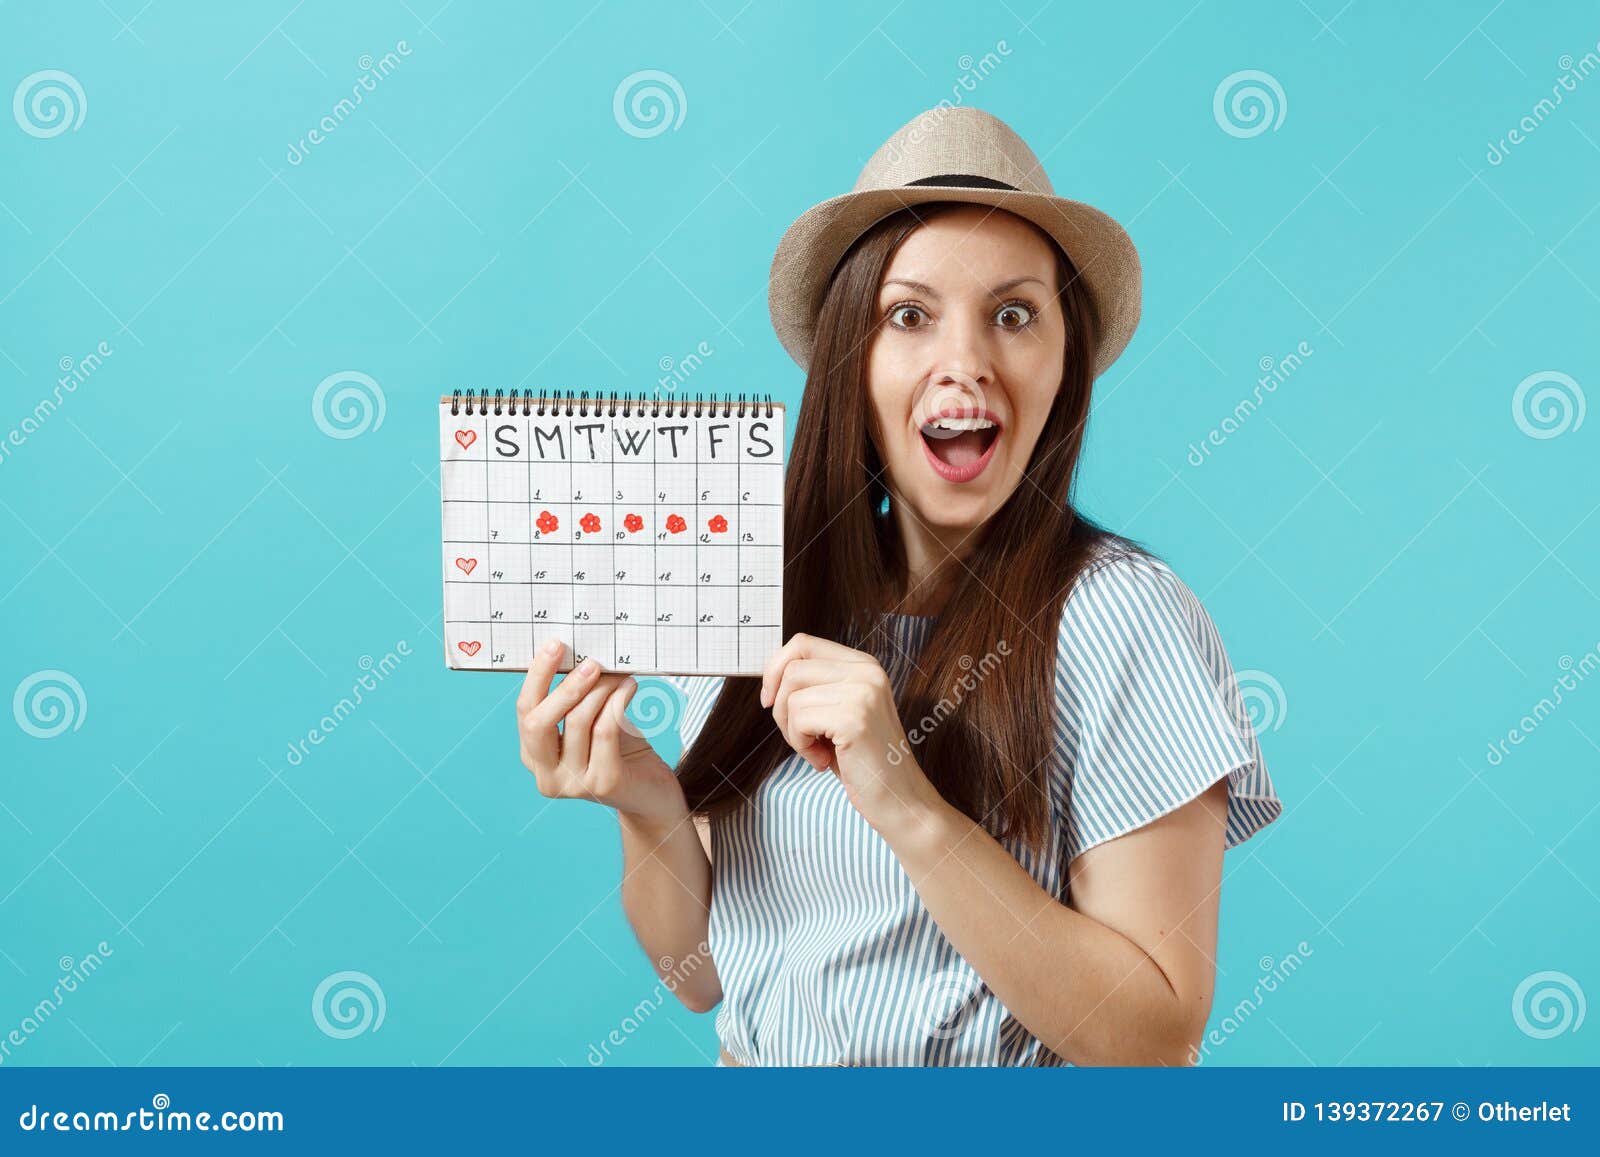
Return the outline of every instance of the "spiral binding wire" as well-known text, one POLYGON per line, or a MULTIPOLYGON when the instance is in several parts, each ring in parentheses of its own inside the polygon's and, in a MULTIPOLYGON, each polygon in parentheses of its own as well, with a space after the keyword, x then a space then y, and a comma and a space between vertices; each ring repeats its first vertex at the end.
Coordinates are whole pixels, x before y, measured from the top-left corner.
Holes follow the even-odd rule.
POLYGON ((452 414, 513 414, 546 416, 562 414, 565 405, 564 416, 599 416, 604 408, 607 417, 616 417, 619 412, 625 417, 715 416, 719 411, 725 417, 745 413, 747 407, 757 414, 765 403, 765 417, 773 417, 774 405, 771 394, 756 396, 741 392, 736 403, 731 393, 725 393, 720 401, 715 393, 677 398, 610 392, 609 397, 596 390, 591 400, 590 391, 559 391, 554 394, 536 394, 531 390, 492 391, 453 391, 449 396, 452 414))

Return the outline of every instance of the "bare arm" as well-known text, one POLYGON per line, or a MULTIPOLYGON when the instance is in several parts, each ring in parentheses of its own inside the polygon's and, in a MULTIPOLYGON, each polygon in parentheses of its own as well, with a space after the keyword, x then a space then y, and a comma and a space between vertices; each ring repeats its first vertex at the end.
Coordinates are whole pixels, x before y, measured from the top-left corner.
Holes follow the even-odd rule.
POLYGON ((707 1012, 722 1000, 721 986, 707 945, 711 883, 708 832, 685 811, 679 819, 664 821, 641 819, 619 812, 624 864, 622 895, 625 914, 662 980, 686 1007, 697 1012, 707 1012))
POLYGON ((615 809, 621 829, 624 862, 621 888, 625 914, 660 978, 687 1008, 705 1012, 721 1000, 721 986, 706 946, 711 886, 709 841, 690 815, 675 773, 625 719, 626 706, 638 684, 633 678, 615 674, 603 675, 587 660, 552 689, 551 682, 565 650, 558 644, 553 651, 542 647, 531 664, 517 706, 522 759, 546 797, 587 799, 615 809))
POLYGON ((1227 790, 1225 779, 1183 806, 1140 829, 1090 849, 1070 864, 1069 906, 1041 888, 1008 851, 970 819, 939 801, 884 832, 939 927, 1005 1006, 1026 1028, 1064 1059, 1080 1065, 1190 1064, 1199 1044, 1212 1003, 1227 790))

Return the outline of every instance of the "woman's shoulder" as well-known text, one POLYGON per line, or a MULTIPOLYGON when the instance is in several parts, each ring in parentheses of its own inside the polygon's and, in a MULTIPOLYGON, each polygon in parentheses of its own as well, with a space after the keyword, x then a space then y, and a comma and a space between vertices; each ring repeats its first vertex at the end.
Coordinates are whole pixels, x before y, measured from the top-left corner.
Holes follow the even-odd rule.
POLYGON ((1064 598, 1059 618, 1059 633, 1063 641, 1088 633, 1102 633, 1161 623, 1181 624, 1189 630, 1203 632, 1210 627, 1209 617, 1196 594, 1166 561, 1138 545, 1112 538, 1097 544, 1064 598))
POLYGON ((1169 694, 1219 694, 1228 699, 1234 676, 1220 629, 1197 595, 1169 563, 1141 547, 1115 540, 1098 548, 1065 597, 1059 619, 1057 645, 1058 690, 1069 698, 1084 687, 1099 686, 1106 695, 1112 685, 1126 686, 1130 678, 1148 686, 1162 685, 1169 694))
POLYGON ((1226 775, 1230 786, 1226 846, 1234 846, 1282 812, 1256 739, 1250 712, 1216 626, 1192 590, 1167 562, 1142 549, 1127 550, 1115 544, 1099 552, 1080 574, 1063 604, 1056 680, 1062 761, 1058 782, 1069 795, 1069 858, 1171 811, 1226 775))

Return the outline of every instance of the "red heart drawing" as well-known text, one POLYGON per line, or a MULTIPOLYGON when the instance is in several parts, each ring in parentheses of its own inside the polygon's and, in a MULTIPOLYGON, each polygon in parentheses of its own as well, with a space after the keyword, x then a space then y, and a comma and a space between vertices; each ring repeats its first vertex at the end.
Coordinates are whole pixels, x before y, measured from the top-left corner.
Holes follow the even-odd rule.
POLYGON ((455 433, 455 439, 463 449, 469 448, 476 439, 476 431, 469 429, 459 430, 455 433))
POLYGON ((464 641, 458 643, 458 648, 463 652, 470 657, 476 655, 481 648, 481 642, 477 641, 464 641))
POLYGON ((470 575, 477 565, 477 560, 474 558, 461 558, 459 557, 455 559, 455 565, 466 574, 470 575))

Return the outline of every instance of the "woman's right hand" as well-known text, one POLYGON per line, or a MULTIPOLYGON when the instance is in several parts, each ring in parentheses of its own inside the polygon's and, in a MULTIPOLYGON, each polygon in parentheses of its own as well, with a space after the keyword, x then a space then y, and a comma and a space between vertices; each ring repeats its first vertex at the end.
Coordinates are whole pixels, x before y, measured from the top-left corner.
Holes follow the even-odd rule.
POLYGON ((639 683, 623 673, 599 675, 598 663, 588 658, 552 689, 551 684, 566 647, 559 639, 549 639, 536 651, 517 702, 522 761, 535 777, 539 792, 549 798, 581 798, 610 806, 627 818, 651 824, 675 823, 687 816, 687 806, 676 776, 641 734, 625 720, 625 709, 639 683))

